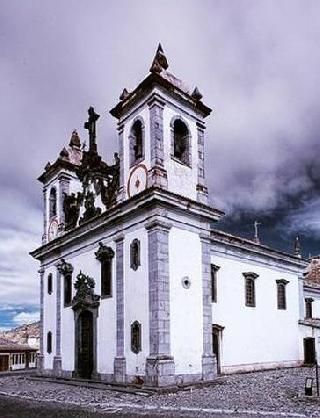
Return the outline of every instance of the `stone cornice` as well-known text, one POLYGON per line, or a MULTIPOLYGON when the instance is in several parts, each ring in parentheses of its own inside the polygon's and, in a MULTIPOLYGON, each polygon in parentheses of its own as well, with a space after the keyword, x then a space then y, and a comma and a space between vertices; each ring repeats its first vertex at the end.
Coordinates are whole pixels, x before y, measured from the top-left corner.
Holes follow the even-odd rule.
POLYGON ((255 256, 265 257, 269 259, 272 259, 276 262, 285 263, 293 265, 299 270, 305 269, 309 263, 305 260, 295 256, 254 242, 247 239, 229 234, 222 231, 216 230, 212 230, 210 239, 212 243, 225 246, 226 244, 232 251, 232 249, 236 252, 237 250, 242 252, 251 254, 255 256))
MULTIPOLYGON (((68 161, 61 159, 57 159, 56 162, 49 166, 49 168, 44 171, 38 179, 41 183, 46 183, 56 174, 61 170, 63 169, 71 171, 76 173, 79 168, 80 167, 76 165, 69 161, 68 161)), ((69 174, 65 173, 63 173, 67 176, 69 174)))
POLYGON ((185 92, 165 78, 160 75, 156 73, 151 73, 139 84, 135 90, 130 93, 125 99, 119 102, 114 108, 110 110, 111 115, 119 119, 126 112, 138 101, 144 98, 150 91, 155 86, 160 86, 166 90, 172 96, 177 98, 181 101, 187 106, 192 108, 198 111, 205 117, 211 113, 211 109, 205 105, 202 101, 197 101, 189 94, 185 92))
POLYGON ((122 224, 129 219, 136 216, 137 213, 141 214, 144 209, 149 212, 151 208, 156 206, 170 210, 176 210, 191 218, 195 217, 205 222, 217 222, 224 213, 221 211, 200 203, 157 187, 152 187, 147 189, 143 192, 134 196, 130 199, 124 201, 104 212, 100 215, 85 222, 81 225, 67 232, 54 240, 49 242, 30 253, 33 257, 40 260, 54 251, 61 251, 63 246, 72 245, 80 239, 82 240, 107 227, 121 229, 122 224))

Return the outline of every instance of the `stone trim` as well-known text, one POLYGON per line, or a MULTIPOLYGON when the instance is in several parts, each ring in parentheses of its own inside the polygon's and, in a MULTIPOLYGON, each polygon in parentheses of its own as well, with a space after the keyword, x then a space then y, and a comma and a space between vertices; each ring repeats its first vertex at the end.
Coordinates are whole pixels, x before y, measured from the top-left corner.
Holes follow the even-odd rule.
POLYGON ((120 165, 119 180, 119 188, 117 196, 117 203, 123 202, 124 198, 124 125, 123 123, 119 123, 118 128, 118 156, 120 165))
POLYGON ((47 241, 47 231, 48 225, 47 221, 48 215, 47 194, 47 189, 45 186, 43 189, 43 231, 42 240, 42 244, 45 244, 47 241))
POLYGON ((62 368, 61 347, 61 276, 62 274, 59 268, 57 268, 56 285, 56 339, 55 337, 56 342, 56 346, 55 355, 53 359, 53 369, 55 373, 55 375, 60 376, 60 372, 62 368))
POLYGON ((124 383, 126 379, 126 360, 124 354, 124 235, 121 233, 116 236, 115 240, 116 246, 116 356, 114 360, 114 380, 119 383, 124 383))
POLYGON ((213 353, 212 332, 212 313, 211 290, 211 274, 210 235, 200 234, 201 249, 202 255, 202 291, 203 313, 203 343, 202 366, 202 379, 205 381, 213 380, 217 374, 217 362, 216 357, 213 353))
POLYGON ((167 188, 167 174, 164 168, 164 145, 163 122, 163 109, 165 105, 165 102, 156 97, 152 97, 148 102, 150 118, 150 142, 151 164, 151 169, 149 172, 149 186, 154 185, 165 188, 167 188))
POLYGON ((204 140, 205 134, 204 136, 205 125, 201 123, 197 122, 197 132, 198 138, 197 142, 198 148, 198 161, 197 165, 198 169, 198 177, 196 189, 197 189, 197 200, 204 204, 208 204, 208 190, 206 186, 205 178, 204 149, 204 140))
POLYGON ((168 386, 174 384, 174 360, 171 355, 170 342, 170 298, 169 267, 169 232, 171 225, 156 219, 145 225, 148 235, 148 264, 149 286, 149 324, 150 354, 146 360, 146 384, 152 386, 168 386))
POLYGON ((59 228, 60 232, 64 232, 65 218, 65 214, 63 209, 64 197, 64 193, 68 195, 69 193, 70 180, 69 176, 66 176, 62 174, 63 175, 59 175, 58 180, 59 178, 59 191, 58 204, 59 228))
POLYGON ((37 369, 39 374, 43 372, 44 366, 44 313, 44 279, 45 269, 42 267, 38 270, 40 277, 40 348, 39 346, 40 352, 37 357, 37 369))

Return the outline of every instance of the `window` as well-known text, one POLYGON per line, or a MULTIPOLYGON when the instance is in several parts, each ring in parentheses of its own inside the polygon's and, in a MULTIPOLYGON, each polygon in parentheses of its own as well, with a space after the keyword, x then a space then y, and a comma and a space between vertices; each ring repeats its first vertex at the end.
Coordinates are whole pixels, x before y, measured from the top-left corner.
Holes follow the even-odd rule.
POLYGON ((47 353, 50 353, 48 354, 52 353, 52 333, 49 331, 47 334, 47 353))
POLYGON ((48 283, 47 281, 48 289, 48 294, 51 295, 52 293, 53 284, 52 283, 52 275, 51 272, 48 276, 48 283))
POLYGON ((99 242, 99 249, 95 254, 97 259, 101 262, 101 296, 108 297, 112 297, 112 264, 114 256, 114 252, 111 248, 106 246, 99 242))
POLYGON ((173 157, 179 160, 182 164, 190 165, 190 150, 189 135, 189 131, 187 126, 181 119, 176 119, 173 124, 173 157))
POLYGON ((277 305, 278 309, 283 310, 287 309, 286 308, 286 286, 288 282, 288 281, 287 281, 283 279, 276 281, 277 285, 277 305))
POLYGON ((49 203, 49 214, 50 218, 51 218, 57 215, 57 195, 56 190, 55 188, 51 188, 50 192, 49 203))
POLYGON ((137 162, 142 160, 144 156, 144 127, 142 121, 138 118, 133 124, 131 128, 129 140, 130 146, 130 165, 132 165, 137 162))
POLYGON ((256 306, 255 287, 255 279, 259 276, 255 273, 249 272, 251 273, 243 273, 243 274, 245 278, 245 305, 249 307, 254 307, 256 306))
POLYGON ((312 318, 313 314, 312 309, 313 299, 311 298, 306 298, 305 301, 305 318, 308 319, 312 318))
POLYGON ((135 321, 131 326, 131 351, 136 354, 138 354, 141 350, 141 324, 137 321, 135 321))
POLYGON ((66 274, 64 277, 64 305, 67 306, 71 304, 72 300, 72 275, 70 274, 66 274))
POLYGON ((217 302, 217 273, 220 268, 220 267, 213 264, 211 264, 211 301, 213 302, 217 302))
POLYGON ((140 265, 140 242, 138 239, 134 239, 130 245, 130 266, 132 269, 136 271, 140 265))

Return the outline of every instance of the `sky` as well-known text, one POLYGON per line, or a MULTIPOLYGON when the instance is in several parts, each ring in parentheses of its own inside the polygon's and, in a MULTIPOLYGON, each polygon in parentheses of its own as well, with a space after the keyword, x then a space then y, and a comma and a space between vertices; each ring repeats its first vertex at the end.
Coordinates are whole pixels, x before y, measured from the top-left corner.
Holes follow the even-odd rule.
POLYGON ((62 148, 68 144, 73 129, 77 129, 82 140, 87 139, 83 127, 88 107, 92 105, 101 116, 98 126, 97 142, 104 159, 111 162, 117 147, 116 121, 109 113, 125 86, 130 92, 148 73, 157 45, 161 42, 169 63, 169 71, 186 82, 192 88, 197 85, 204 97, 203 101, 215 110, 207 120, 206 141, 206 173, 212 205, 226 212, 225 219, 216 227, 252 239, 254 220, 260 222, 260 239, 265 244, 291 253, 295 236, 300 235, 304 257, 320 253, 320 164, 319 160, 320 64, 320 2, 316 0, 240 0, 236 1, 214 0, 140 0, 92 1, 76 0, 2 0, 0 14, 0 194, 0 330, 38 319, 39 312, 39 286, 38 263, 27 254, 40 245, 42 232, 42 188, 37 179, 48 161, 54 162, 62 148))

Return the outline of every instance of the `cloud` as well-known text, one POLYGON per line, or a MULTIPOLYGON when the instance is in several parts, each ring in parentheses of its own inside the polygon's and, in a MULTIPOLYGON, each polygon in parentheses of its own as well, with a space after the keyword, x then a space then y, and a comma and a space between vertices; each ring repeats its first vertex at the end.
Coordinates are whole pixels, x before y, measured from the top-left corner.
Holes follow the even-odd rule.
POLYGON ((318 20, 320 5, 318 1, 303 2, 298 0, 266 1, 241 0, 237 2, 182 0, 154 2, 139 0, 107 1, 98 0, 93 3, 80 0, 45 2, 38 0, 24 2, 13 0, 2 5, 0 19, 1 37, 0 91, 5 99, 0 106, 1 145, 0 184, 0 298, 11 304, 21 304, 26 297, 36 305, 38 301, 37 263, 27 254, 41 243, 42 230, 42 185, 36 181, 47 161, 54 161, 62 147, 68 143, 72 130, 77 128, 83 141, 87 135, 83 127, 87 108, 92 104, 101 115, 98 127, 97 142, 104 158, 110 161, 117 146, 116 120, 107 113, 114 106, 123 88, 134 89, 148 72, 157 44, 161 40, 169 62, 169 70, 192 86, 197 85, 204 96, 205 103, 214 108, 213 115, 207 120, 206 141, 206 171, 211 198, 214 205, 225 210, 233 222, 232 229, 244 215, 250 219, 267 216, 272 218, 274 229, 284 218, 289 232, 295 234, 302 225, 312 233, 317 233, 315 210, 312 205, 320 186, 320 167, 317 160, 320 150, 319 132, 320 84, 319 80, 320 50, 318 46, 320 31, 318 20))
POLYGON ((21 312, 15 316, 13 318, 13 322, 19 325, 25 324, 29 324, 38 321, 40 317, 40 315, 39 311, 35 311, 37 312, 21 312))

